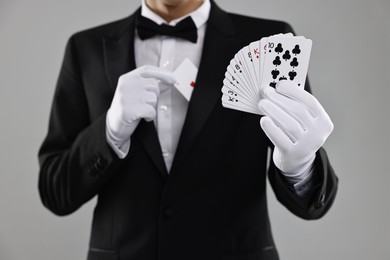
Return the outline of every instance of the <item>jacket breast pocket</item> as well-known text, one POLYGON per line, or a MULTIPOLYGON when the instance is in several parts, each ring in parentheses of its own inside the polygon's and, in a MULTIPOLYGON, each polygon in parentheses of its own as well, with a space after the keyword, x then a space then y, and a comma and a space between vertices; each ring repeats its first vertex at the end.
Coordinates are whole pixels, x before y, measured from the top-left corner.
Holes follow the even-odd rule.
POLYGON ((112 250, 108 250, 96 248, 90 248, 88 254, 88 260, 119 260, 119 257, 116 251, 112 250))
POLYGON ((220 260, 279 260, 279 257, 277 251, 274 246, 268 246, 250 253, 245 254, 245 253, 227 255, 223 255, 220 260))

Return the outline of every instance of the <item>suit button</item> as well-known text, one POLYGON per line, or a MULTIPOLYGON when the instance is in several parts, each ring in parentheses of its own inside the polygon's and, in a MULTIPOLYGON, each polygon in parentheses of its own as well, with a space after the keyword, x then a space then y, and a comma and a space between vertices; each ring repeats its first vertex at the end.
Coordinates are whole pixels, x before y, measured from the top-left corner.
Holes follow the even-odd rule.
POLYGON ((103 158, 99 157, 96 161, 94 165, 94 167, 96 170, 100 170, 104 168, 106 164, 106 162, 103 158))
POLYGON ((91 164, 88 170, 88 172, 91 176, 96 177, 100 175, 101 174, 101 170, 103 170, 107 164, 107 162, 104 158, 100 157, 98 157, 94 159, 94 160, 91 164))
POLYGON ((175 213, 174 212, 172 209, 165 209, 163 212, 165 218, 168 219, 172 219, 175 213))
POLYGON ((325 194, 321 194, 318 202, 321 203, 323 203, 325 199, 325 194))
POLYGON ((323 207, 325 203, 324 204, 325 198, 325 194, 321 194, 319 200, 318 199, 318 203, 315 204, 314 207, 315 209, 319 209, 323 207))
POLYGON ((314 205, 315 210, 316 209, 319 209, 323 207, 324 206, 324 202, 320 202, 322 203, 318 203, 314 205))

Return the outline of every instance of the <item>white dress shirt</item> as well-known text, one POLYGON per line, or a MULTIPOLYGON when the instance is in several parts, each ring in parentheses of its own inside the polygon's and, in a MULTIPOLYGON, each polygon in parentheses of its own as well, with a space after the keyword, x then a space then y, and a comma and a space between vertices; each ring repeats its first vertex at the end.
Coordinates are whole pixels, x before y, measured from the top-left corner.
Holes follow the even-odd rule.
MULTIPOLYGON (((211 6, 209 0, 205 0, 199 8, 183 17, 171 21, 169 25, 174 26, 179 22, 189 16, 192 18, 198 30, 198 39, 196 44, 184 39, 162 36, 155 36, 149 39, 141 40, 136 32, 134 47, 136 67, 140 67, 144 65, 152 65, 163 68, 170 71, 174 71, 182 62, 185 58, 189 58, 198 69, 200 62, 207 22, 211 6)), ((157 104, 157 117, 154 122, 158 133, 159 140, 161 145, 164 160, 169 173, 171 167, 188 108, 188 102, 180 92, 173 86, 167 86, 165 91, 160 94, 157 104)), ((145 0, 142 3, 141 15, 153 21, 159 25, 167 22, 156 14, 146 5, 145 0)))

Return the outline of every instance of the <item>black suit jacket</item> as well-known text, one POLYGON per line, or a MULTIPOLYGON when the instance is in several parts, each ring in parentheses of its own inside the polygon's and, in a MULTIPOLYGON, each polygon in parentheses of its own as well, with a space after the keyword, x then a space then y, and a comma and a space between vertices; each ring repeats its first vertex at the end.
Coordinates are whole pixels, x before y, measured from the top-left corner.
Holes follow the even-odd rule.
MULTIPOLYGON (((224 12, 212 2, 199 71, 171 171, 168 176, 154 124, 142 121, 132 136, 131 146, 128 156, 122 160, 118 159, 106 142, 105 127, 105 117, 112 100, 119 75, 135 69, 133 41, 135 24, 135 14, 125 19, 75 34, 68 42, 53 101, 48 134, 39 152, 40 166, 39 190, 44 205, 54 213, 60 215, 70 214, 97 194, 98 200, 94 213, 88 260, 124 259, 129 260, 214 260, 218 259, 233 260, 278 259, 271 233, 266 200, 266 166, 267 150, 271 145, 259 125, 259 116, 223 108, 221 104, 221 88, 225 70, 230 60, 241 47, 264 36, 291 31, 290 26, 282 22, 251 18, 224 12)), ((305 219, 315 219, 324 215, 335 197, 337 181, 324 150, 320 149, 317 154, 315 175, 319 184, 304 199, 298 196, 289 188, 271 161, 269 178, 277 197, 291 212, 305 219)))

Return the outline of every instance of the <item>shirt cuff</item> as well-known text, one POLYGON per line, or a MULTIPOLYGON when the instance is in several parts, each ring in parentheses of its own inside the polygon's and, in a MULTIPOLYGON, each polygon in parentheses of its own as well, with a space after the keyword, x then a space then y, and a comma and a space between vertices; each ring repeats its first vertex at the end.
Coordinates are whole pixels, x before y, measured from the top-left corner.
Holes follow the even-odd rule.
POLYGON ((298 196, 303 197, 315 186, 315 180, 313 172, 314 172, 314 163, 312 163, 312 165, 306 170, 298 176, 292 176, 286 173, 282 172, 281 172, 283 175, 286 181, 289 185, 295 192, 298 196))

